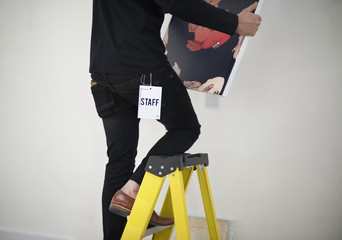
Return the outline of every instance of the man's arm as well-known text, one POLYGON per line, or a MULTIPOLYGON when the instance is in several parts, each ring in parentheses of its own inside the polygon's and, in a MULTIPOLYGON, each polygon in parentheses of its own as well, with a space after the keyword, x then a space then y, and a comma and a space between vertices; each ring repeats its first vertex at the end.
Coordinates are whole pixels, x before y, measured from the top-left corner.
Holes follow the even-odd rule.
POLYGON ((254 4, 244 10, 238 15, 228 12, 223 9, 217 8, 208 3, 203 0, 152 0, 155 2, 162 8, 165 13, 169 13, 180 18, 180 19, 199 25, 222 32, 232 35, 236 32, 242 35, 250 36, 254 35, 258 28, 253 26, 259 26, 261 21, 260 16, 255 14, 251 13, 256 7, 251 11, 253 5, 254 8, 254 4), (259 23, 256 18, 260 18, 259 23))
POLYGON ((231 35, 235 33, 238 25, 238 18, 235 14, 227 12, 226 10, 217 8, 208 3, 203 0, 154 0, 163 10, 165 13, 169 13, 173 15, 178 17, 183 20, 212 29, 226 33, 231 35))

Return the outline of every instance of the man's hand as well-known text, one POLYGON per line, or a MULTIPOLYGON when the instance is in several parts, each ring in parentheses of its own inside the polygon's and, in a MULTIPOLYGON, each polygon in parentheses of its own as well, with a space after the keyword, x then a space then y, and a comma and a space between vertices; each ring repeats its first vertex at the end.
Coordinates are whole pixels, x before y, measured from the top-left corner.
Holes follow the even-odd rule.
POLYGON ((238 26, 236 30, 237 33, 243 36, 254 36, 258 30, 258 28, 260 25, 262 20, 260 16, 256 14, 252 13, 252 12, 257 8, 258 4, 256 1, 255 3, 251 5, 243 10, 238 14, 238 22, 239 20, 238 26))

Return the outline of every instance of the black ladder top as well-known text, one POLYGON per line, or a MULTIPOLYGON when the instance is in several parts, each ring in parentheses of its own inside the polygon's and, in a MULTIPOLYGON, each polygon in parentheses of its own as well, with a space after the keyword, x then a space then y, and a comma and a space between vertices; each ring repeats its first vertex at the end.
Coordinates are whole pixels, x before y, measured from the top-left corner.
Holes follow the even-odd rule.
POLYGON ((208 166, 209 162, 207 153, 202 153, 192 154, 186 153, 184 154, 180 154, 172 156, 150 156, 146 165, 145 170, 146 171, 159 177, 162 177, 167 175, 173 172, 178 168, 181 172, 182 171, 184 167, 189 167, 199 165, 203 165, 208 166))

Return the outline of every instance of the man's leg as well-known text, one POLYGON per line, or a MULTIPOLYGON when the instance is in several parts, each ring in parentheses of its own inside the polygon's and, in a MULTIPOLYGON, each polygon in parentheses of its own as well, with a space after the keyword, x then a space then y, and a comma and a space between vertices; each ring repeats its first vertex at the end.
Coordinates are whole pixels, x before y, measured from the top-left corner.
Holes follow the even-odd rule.
POLYGON ((152 148, 132 176, 131 179, 139 184, 141 183, 145 172, 145 168, 149 156, 154 155, 160 155, 169 156, 183 153, 189 149, 198 138, 200 131, 200 126, 186 89, 181 81, 171 67, 170 65, 165 71, 153 77, 153 81, 159 82, 163 86, 162 97, 162 109, 160 122, 166 127, 167 132, 152 148))
POLYGON ((110 212, 109 207, 112 198, 117 191, 129 180, 134 168, 134 160, 137 152, 136 148, 138 139, 138 123, 139 121, 136 117, 136 113, 132 116, 127 115, 103 119, 106 134, 108 149, 108 154, 109 160, 106 166, 105 178, 104 182, 102 199, 104 236, 104 240, 109 240, 120 239, 126 223, 126 218, 121 217, 110 212))
POLYGON ((129 180, 134 168, 134 163, 137 152, 137 147, 139 132, 139 121, 136 114, 136 107, 113 92, 104 79, 99 78, 96 80, 102 84, 93 85, 92 91, 96 105, 97 112, 102 119, 106 136, 107 146, 108 147, 107 154, 109 159, 106 167, 102 198, 103 225, 104 237, 105 240, 115 240, 120 239, 126 223, 126 218, 115 215, 109 211, 110 202, 114 194, 118 190, 129 180))

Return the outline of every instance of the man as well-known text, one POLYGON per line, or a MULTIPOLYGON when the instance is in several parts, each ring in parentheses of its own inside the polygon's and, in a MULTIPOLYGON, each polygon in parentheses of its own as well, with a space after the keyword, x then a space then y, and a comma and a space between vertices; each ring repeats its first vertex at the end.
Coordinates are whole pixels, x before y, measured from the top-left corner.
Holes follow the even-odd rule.
MULTIPOLYGON (((184 20, 232 35, 236 32, 245 36, 254 36, 261 22, 260 16, 250 13, 256 8, 257 2, 237 15, 215 7, 202 0, 93 0, 93 21, 91 47, 90 70, 92 79, 91 88, 98 114, 102 119, 105 131, 109 158, 106 168, 102 199, 104 240, 120 239, 126 223, 126 217, 130 212, 144 175, 144 169, 149 156, 154 155, 162 155, 167 156, 183 153, 188 150, 197 139, 200 133, 200 126, 186 89, 168 62, 164 53, 165 49, 160 36, 160 30, 164 17, 164 13, 170 13, 184 20), (164 125, 167 131, 165 135, 155 144, 134 172, 139 130, 139 119, 137 119, 139 86, 144 84, 162 87, 161 110, 161 115, 158 121, 164 125), (108 210, 109 206, 111 210, 114 214, 108 210)), ((173 220, 160 217, 154 212, 150 221, 153 225, 165 225, 172 224, 173 220)))

